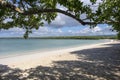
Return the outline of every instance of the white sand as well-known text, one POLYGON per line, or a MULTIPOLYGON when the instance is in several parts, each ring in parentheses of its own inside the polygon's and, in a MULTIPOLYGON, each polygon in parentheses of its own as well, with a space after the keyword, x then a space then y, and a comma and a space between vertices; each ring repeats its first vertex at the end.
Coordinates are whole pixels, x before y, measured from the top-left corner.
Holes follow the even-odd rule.
POLYGON ((108 44, 119 43, 116 41, 109 41, 111 42, 96 44, 86 46, 78 47, 71 48, 58 50, 45 52, 40 53, 42 52, 33 52, 32 54, 22 55, 11 57, 0 59, 0 64, 4 65, 8 65, 10 67, 15 68, 26 69, 33 68, 37 66, 51 66, 54 64, 51 62, 55 61, 70 60, 78 60, 77 55, 73 54, 70 53, 77 50, 89 49, 94 48, 107 47, 107 46, 109 47, 110 45, 102 45, 104 44, 108 44))

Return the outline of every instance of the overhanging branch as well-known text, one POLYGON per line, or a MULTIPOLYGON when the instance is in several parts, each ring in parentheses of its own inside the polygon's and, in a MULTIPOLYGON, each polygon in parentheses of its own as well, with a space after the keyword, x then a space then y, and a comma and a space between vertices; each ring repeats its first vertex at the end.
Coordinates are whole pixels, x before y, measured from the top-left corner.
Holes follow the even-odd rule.
POLYGON ((17 12, 23 15, 30 15, 42 13, 55 13, 56 12, 61 13, 70 17, 74 19, 83 25, 87 25, 100 24, 109 23, 113 23, 111 22, 105 22, 107 21, 103 22, 98 22, 100 23, 92 22, 85 22, 85 21, 81 19, 76 17, 76 16, 72 14, 67 11, 66 11, 59 9, 35 9, 37 10, 33 9, 26 11, 24 11, 10 3, 3 0, 0 0, 0 6, 4 7, 9 8, 12 10, 17 12))
POLYGON ((76 20, 83 25, 85 25, 85 21, 84 23, 81 19, 75 17, 73 14, 69 13, 66 11, 58 9, 40 9, 38 10, 34 10, 26 11, 23 13, 21 14, 25 15, 29 15, 43 13, 52 13, 56 12, 61 13, 70 17, 76 20))
POLYGON ((89 25, 100 24, 104 24, 106 22, 98 22, 100 23, 94 22, 85 22, 85 21, 81 19, 76 17, 76 16, 72 14, 67 11, 66 11, 59 9, 40 9, 34 10, 34 9, 29 11, 25 11, 24 13, 21 14, 25 15, 29 15, 43 13, 52 13, 56 12, 61 13, 74 19, 83 25, 89 25))

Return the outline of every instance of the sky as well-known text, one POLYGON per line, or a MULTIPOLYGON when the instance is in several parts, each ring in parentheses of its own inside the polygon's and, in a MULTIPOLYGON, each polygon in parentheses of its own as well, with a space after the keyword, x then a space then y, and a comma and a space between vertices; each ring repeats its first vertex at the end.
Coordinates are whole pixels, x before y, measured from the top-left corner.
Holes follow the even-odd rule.
MULTIPOLYGON (((94 28, 90 29, 90 26, 84 26, 79 23, 75 20, 69 17, 62 14, 57 13, 59 14, 58 15, 54 21, 53 20, 51 24, 48 24, 45 22, 44 26, 39 28, 38 30, 32 30, 32 34, 28 35, 34 37, 49 36, 85 36, 100 35, 115 35, 116 33, 115 31, 111 31, 112 27, 107 25, 108 24, 104 24, 98 25, 94 28)), ((8 30, 0 30, 0 37, 23 37, 23 36, 25 32, 26 31, 20 28, 12 28, 8 30)), ((85 4, 90 4, 89 0, 84 0, 86 1, 85 4)), ((65 8, 58 5, 59 8, 65 10, 65 8)), ((100 0, 97 1, 100 2, 100 0)))

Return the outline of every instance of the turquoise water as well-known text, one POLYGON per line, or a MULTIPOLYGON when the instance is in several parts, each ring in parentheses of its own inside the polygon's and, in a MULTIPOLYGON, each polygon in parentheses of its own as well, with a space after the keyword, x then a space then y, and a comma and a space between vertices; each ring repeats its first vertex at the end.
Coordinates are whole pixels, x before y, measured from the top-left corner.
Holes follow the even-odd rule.
POLYGON ((21 54, 25 54, 27 52, 40 50, 38 51, 46 51, 53 50, 61 48, 66 48, 68 47, 79 46, 93 44, 105 42, 105 40, 80 40, 64 39, 26 39, 28 40, 22 39, 0 39, 0 57, 2 57, 8 55, 14 55, 19 53, 21 56, 21 54))

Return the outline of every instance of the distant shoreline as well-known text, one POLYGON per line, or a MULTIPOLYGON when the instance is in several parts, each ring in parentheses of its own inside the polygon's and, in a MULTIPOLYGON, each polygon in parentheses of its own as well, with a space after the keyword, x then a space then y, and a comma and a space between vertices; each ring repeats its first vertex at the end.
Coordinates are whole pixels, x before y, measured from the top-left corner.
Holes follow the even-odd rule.
MULTIPOLYGON (((87 40, 93 39, 91 40, 104 39, 117 39, 117 36, 115 35, 103 35, 101 36, 55 36, 51 37, 53 36, 47 37, 30 37, 27 39, 81 39, 86 40, 89 39, 87 40)), ((0 39, 25 39, 22 37, 0 37, 0 39)))

